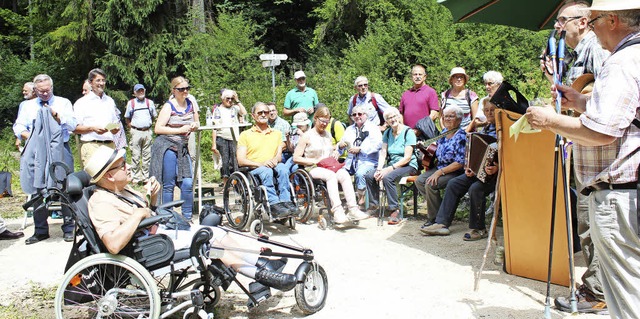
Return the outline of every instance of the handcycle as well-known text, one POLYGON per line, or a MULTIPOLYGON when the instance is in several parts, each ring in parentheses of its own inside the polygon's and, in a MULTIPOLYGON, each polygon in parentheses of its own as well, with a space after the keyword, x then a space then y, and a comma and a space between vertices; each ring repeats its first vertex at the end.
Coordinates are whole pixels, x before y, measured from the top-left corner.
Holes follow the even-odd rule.
MULTIPOLYGON (((100 241, 88 216, 87 202, 95 187, 89 185, 90 177, 82 171, 68 175, 61 183, 64 187, 45 189, 24 206, 30 205, 38 199, 57 196, 63 205, 68 205, 72 212, 76 223, 74 242, 65 270, 63 281, 56 292, 54 309, 57 318, 111 318, 166 318, 184 310, 183 318, 213 318, 212 309, 219 302, 222 290, 226 290, 234 281, 249 298, 248 304, 250 308, 270 297, 270 288, 256 296, 237 280, 235 271, 213 256, 223 250, 250 251, 240 247, 217 247, 210 242, 213 234, 210 228, 204 227, 195 232, 190 248, 174 250, 173 242, 165 234, 155 234, 134 239, 121 254, 115 255, 108 253, 100 241)), ((321 310, 325 304, 328 288, 326 272, 315 260, 311 249, 297 247, 274 241, 264 236, 255 239, 265 246, 253 252, 262 257, 280 257, 302 260, 295 273, 298 282, 295 288, 295 301, 303 313, 311 314, 321 310)), ((143 220, 139 226, 140 231, 158 223, 170 222, 178 216, 170 208, 181 205, 181 200, 160 206, 156 211, 157 215, 143 220)))

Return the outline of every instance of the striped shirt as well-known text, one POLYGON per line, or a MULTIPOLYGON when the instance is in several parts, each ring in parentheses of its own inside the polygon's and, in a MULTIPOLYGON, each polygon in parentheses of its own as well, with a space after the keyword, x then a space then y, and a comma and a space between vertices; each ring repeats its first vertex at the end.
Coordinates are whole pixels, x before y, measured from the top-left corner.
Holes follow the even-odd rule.
MULTIPOLYGON (((607 182, 613 184, 620 184, 637 181, 640 162, 640 129, 632 124, 633 118, 640 118, 640 45, 633 45, 611 55, 604 63, 600 73, 597 77, 591 99, 587 102, 586 111, 580 118, 583 125, 591 130, 616 138, 614 142, 608 145, 592 147, 583 146, 576 148, 576 168, 578 177, 583 185, 588 186, 601 182, 607 182)), ((633 33, 621 41, 619 46, 632 38, 640 38, 640 33, 633 33)))

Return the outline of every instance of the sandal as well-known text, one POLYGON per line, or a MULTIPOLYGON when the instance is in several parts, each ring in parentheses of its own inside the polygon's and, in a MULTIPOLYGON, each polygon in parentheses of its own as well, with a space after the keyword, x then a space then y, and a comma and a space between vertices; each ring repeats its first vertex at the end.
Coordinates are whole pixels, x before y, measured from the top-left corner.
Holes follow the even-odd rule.
POLYGON ((485 230, 478 230, 474 229, 464 235, 463 240, 466 241, 476 241, 487 237, 489 235, 488 234, 485 228, 485 230))
POLYGON ((388 222, 388 225, 396 225, 400 223, 399 212, 399 210, 395 210, 394 212, 390 214, 388 222))

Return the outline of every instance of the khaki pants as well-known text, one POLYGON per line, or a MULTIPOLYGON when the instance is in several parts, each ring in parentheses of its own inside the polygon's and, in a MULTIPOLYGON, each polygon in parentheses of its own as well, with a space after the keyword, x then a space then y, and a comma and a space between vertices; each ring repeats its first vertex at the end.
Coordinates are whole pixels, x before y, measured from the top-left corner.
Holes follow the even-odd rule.
POLYGON ((105 143, 101 143, 90 141, 92 142, 87 142, 81 141, 80 155, 83 166, 84 167, 86 167, 89 160, 93 154, 93 152, 101 146, 103 145, 115 149, 115 145, 113 142, 105 143))
POLYGON ((132 128, 130 132, 131 134, 131 142, 130 147, 131 153, 132 173, 134 181, 145 181, 149 176, 149 166, 151 155, 152 134, 150 129, 143 131, 132 128))

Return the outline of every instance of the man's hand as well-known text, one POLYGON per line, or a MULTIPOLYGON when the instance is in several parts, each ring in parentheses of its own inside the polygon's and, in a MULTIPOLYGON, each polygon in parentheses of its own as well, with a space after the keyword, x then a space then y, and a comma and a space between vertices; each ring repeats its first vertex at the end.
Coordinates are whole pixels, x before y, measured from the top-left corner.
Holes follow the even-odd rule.
POLYGON ((471 177, 475 176, 475 173, 469 168, 465 168, 465 174, 467 177, 471 177))
POLYGON ((15 146, 18 151, 20 151, 21 141, 19 138, 16 138, 15 142, 15 146))
POLYGON ((156 202, 157 196, 160 190, 161 190, 161 186, 154 176, 151 176, 144 187, 146 191, 146 193, 149 197, 150 203, 147 204, 151 204, 150 205, 156 202))
POLYGON ((354 154, 358 154, 360 151, 360 147, 351 147, 348 151, 349 153, 354 154))
POLYGON ((525 115, 529 124, 535 129, 548 129, 553 126, 555 119, 558 115, 555 110, 555 108, 549 105, 544 106, 536 106, 527 108, 527 111, 525 115))
POLYGON ((557 99, 558 91, 562 93, 561 105, 562 103, 562 109, 573 109, 578 111, 583 114, 586 109, 586 102, 589 98, 574 89, 570 86, 560 84, 558 85, 553 85, 551 88, 554 102, 557 99))
POLYGON ((91 130, 96 133, 101 135, 109 131, 104 128, 98 127, 92 127, 91 130))
POLYGON ((422 135, 422 132, 420 130, 413 128, 415 129, 411 129, 413 130, 415 135, 417 136, 415 137, 418 137, 422 135))

